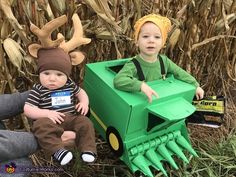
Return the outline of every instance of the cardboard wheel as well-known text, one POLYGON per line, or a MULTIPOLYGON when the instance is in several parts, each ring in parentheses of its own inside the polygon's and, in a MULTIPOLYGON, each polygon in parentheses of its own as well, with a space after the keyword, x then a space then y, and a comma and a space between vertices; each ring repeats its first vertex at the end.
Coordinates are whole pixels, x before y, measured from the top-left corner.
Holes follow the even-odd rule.
POLYGON ((111 149, 116 155, 120 157, 121 155, 122 157, 123 151, 123 142, 118 131, 113 127, 111 127, 111 126, 107 128, 106 134, 106 138, 109 145, 111 149))

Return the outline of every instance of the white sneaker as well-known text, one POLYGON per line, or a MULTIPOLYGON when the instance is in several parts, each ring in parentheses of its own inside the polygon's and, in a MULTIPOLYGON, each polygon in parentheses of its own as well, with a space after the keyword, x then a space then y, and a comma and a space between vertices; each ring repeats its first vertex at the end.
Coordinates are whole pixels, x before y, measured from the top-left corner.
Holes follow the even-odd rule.
POLYGON ((86 162, 90 163, 95 161, 95 157, 96 157, 95 153, 94 153, 90 151, 86 151, 86 152, 81 153, 81 157, 84 162, 86 162))
POLYGON ((72 160, 73 156, 71 152, 68 152, 65 156, 61 161, 60 164, 62 165, 66 165, 67 164, 72 160))

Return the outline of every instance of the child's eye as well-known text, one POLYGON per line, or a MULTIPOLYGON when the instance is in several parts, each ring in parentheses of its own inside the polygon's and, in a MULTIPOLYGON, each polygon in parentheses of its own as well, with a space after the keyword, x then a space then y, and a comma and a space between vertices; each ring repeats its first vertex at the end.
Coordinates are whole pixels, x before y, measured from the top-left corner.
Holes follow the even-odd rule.
POLYGON ((149 36, 148 35, 144 35, 143 38, 148 38, 149 36))
POLYGON ((60 73, 57 73, 57 76, 62 76, 64 74, 60 73))
POLYGON ((47 75, 51 74, 48 72, 43 72, 43 74, 47 75))
POLYGON ((162 38, 159 36, 155 36, 156 39, 162 38))

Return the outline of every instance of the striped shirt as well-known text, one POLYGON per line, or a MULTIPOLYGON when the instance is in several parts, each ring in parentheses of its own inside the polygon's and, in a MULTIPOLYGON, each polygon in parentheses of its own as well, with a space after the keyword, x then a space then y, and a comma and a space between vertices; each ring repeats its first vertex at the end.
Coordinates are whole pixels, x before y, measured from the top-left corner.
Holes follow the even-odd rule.
POLYGON ((31 90, 27 100, 26 103, 33 106, 37 106, 38 108, 45 109, 54 110, 63 113, 72 113, 72 114, 76 113, 75 107, 76 103, 76 94, 78 94, 80 90, 80 88, 76 85, 74 81, 73 81, 69 78, 66 84, 62 87, 58 89, 52 90, 50 90, 46 88, 40 84, 34 84, 33 88, 31 90), (65 104, 59 103, 61 104, 54 104, 57 102, 61 102, 65 101, 65 99, 60 99, 60 97, 56 97, 59 95, 62 98, 65 96, 67 97, 67 100, 65 104))

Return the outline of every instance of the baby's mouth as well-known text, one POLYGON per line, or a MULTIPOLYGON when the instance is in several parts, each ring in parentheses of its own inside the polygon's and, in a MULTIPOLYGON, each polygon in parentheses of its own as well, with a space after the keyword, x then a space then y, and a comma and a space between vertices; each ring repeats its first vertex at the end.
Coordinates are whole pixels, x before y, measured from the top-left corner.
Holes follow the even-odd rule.
POLYGON ((55 87, 55 84, 49 84, 49 87, 55 87))

